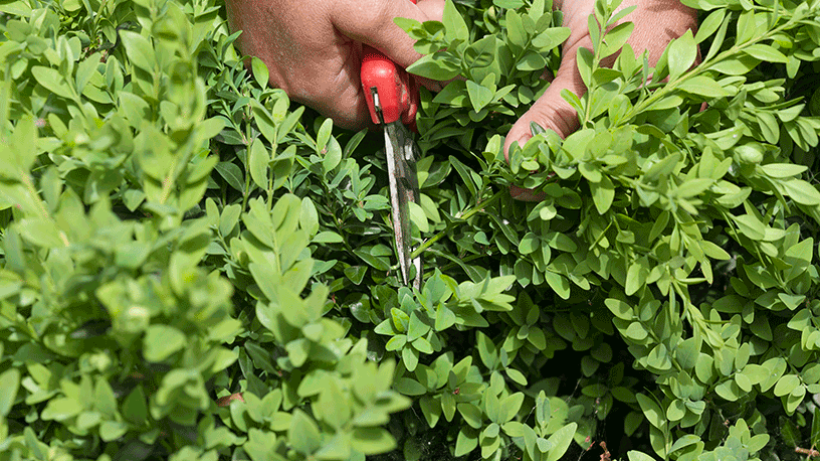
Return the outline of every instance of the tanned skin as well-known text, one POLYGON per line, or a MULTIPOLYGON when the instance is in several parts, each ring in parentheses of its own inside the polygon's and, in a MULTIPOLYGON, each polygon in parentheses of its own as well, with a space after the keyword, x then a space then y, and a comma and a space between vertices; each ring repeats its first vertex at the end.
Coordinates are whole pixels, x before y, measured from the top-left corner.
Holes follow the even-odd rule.
MULTIPOLYGON (((362 43, 372 46, 382 51, 401 66, 406 67, 421 57, 412 47, 413 41, 392 21, 396 16, 420 20, 441 20, 445 0, 419 0, 418 5, 398 0, 227 0, 228 18, 232 30, 243 30, 238 43, 244 54, 261 58, 269 67, 271 84, 286 91, 292 100, 312 107, 344 128, 358 129, 372 125, 367 109, 359 78, 362 43)), ((593 13, 595 0, 554 0, 554 7, 564 12, 564 26, 571 28, 571 35, 563 45, 563 60, 551 85, 513 127, 506 138, 505 153, 513 142, 524 143, 530 138, 530 123, 534 122, 565 137, 578 128, 577 114, 560 95, 565 88, 580 96, 587 92, 576 66, 577 50, 581 47, 592 48, 586 19, 593 13)), ((647 49, 651 66, 656 63, 669 41, 696 27, 696 12, 675 0, 624 0, 620 9, 636 5, 637 9, 624 19, 635 23, 635 29, 628 42, 638 57, 647 49)), ((513 188, 512 195, 521 200, 538 199, 522 189, 513 188)), ((421 84, 434 91, 441 89, 442 83, 425 80, 421 84)))

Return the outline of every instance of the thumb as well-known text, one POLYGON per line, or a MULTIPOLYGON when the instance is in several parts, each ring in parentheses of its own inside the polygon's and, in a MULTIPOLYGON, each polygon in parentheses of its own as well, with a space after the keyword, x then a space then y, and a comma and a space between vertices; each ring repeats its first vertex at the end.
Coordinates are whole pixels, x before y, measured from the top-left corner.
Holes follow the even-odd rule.
POLYGON ((506 137, 504 148, 505 157, 509 160, 509 150, 512 144, 516 141, 521 148, 532 136, 530 127, 533 122, 546 129, 555 131, 561 138, 565 138, 577 129, 579 125, 576 110, 561 96, 562 90, 568 90, 580 97, 587 91, 577 67, 574 53, 563 60, 555 78, 543 94, 531 107, 513 126, 506 137))
MULTIPOLYGON (((379 0, 346 0, 332 3, 331 20, 335 28, 345 36, 381 51, 400 67, 406 68, 423 56, 414 49, 415 40, 394 23, 394 18, 408 18, 423 22, 430 20, 442 20, 444 0, 421 0, 416 4, 406 0, 399 1, 379 0)), ((440 91, 444 85, 429 79, 417 78, 417 82, 433 91, 440 91)))
MULTIPOLYGON (((562 62, 555 78, 539 99, 532 106, 513 126, 505 138, 504 152, 505 158, 509 162, 509 150, 512 144, 516 143, 522 147, 532 136, 530 127, 533 122, 546 129, 555 131, 561 138, 565 138, 577 129, 579 124, 576 110, 561 96, 562 90, 568 90, 580 97, 587 91, 576 65, 575 53, 570 51, 562 62)), ((510 192, 513 198, 524 201, 539 201, 544 199, 544 194, 521 188, 517 186, 510 186, 510 192)))

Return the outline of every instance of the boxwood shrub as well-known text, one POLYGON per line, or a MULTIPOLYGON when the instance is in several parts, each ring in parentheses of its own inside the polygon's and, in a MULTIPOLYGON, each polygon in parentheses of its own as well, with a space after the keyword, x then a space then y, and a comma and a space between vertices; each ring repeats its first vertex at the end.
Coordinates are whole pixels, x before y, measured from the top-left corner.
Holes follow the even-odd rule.
POLYGON ((409 70, 441 80, 461 76, 436 95, 423 91, 419 124, 421 204, 411 208, 417 247, 427 269, 420 291, 401 286, 392 244, 383 139, 379 133, 346 132, 268 85, 268 69, 256 58, 244 65, 225 21, 224 4, 212 0, 1 0, 0 24, 0 460, 77 460, 486 460, 773 461, 817 457, 820 440, 820 276, 816 259, 820 201, 816 178, 820 113, 820 0, 683 0, 700 11, 700 29, 672 42, 654 69, 627 48, 608 69, 600 62, 620 50, 631 32, 628 10, 613 15, 618 3, 600 0, 590 23, 594 49, 579 53, 579 68, 590 92, 564 96, 578 110, 581 128, 565 140, 534 125, 532 140, 503 156, 503 134, 549 84, 541 74, 556 70, 567 30, 549 0, 448 0, 442 23, 397 20, 426 56, 409 70), (536 189, 545 199, 531 204, 512 200, 511 185, 536 189))

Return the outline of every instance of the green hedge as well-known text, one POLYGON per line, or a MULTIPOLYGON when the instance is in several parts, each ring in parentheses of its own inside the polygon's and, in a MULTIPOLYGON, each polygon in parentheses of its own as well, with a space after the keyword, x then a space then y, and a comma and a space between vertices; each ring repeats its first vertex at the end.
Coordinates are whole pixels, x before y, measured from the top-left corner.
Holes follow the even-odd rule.
POLYGON ((410 209, 427 276, 420 292, 400 286, 395 262, 381 134, 343 132, 267 85, 267 68, 256 59, 246 71, 234 47, 222 4, 209 0, 0 0, 0 243, 0 460, 395 460, 475 459, 552 461, 597 459, 706 461, 783 460, 812 456, 820 438, 820 411, 812 397, 820 394, 820 277, 816 260, 820 197, 816 181, 820 103, 820 0, 685 0, 701 10, 701 30, 673 42, 654 69, 627 51, 607 70, 599 62, 619 49, 633 29, 627 24, 603 33, 616 5, 600 1, 592 24, 594 49, 580 54, 579 65, 590 92, 582 98, 565 95, 580 113, 581 129, 565 140, 534 125, 534 138, 504 158, 502 136, 547 86, 542 69, 556 69, 567 30, 545 0, 461 0, 447 4, 443 23, 397 20, 427 55, 410 70, 431 77, 464 76, 435 96, 423 91, 419 121, 421 205, 410 209), (524 204, 509 197, 510 184, 543 191, 544 201, 524 204), (692 68, 698 44, 704 60, 692 68))

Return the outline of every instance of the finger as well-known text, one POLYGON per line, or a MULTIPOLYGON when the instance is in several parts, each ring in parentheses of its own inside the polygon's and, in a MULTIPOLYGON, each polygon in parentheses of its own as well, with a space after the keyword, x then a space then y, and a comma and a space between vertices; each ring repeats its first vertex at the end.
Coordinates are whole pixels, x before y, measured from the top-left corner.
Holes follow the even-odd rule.
MULTIPOLYGON (((405 68, 419 59, 421 55, 413 49, 414 41, 403 30, 394 23, 394 18, 400 17, 414 19, 421 22, 429 20, 440 20, 444 2, 440 0, 426 0, 417 5, 407 0, 359 0, 357 1, 342 1, 336 2, 332 12, 331 20, 334 26, 344 35, 354 40, 371 46, 381 51, 397 64, 405 68), (427 15, 440 15, 437 17, 431 17, 427 15)), ((435 86, 432 81, 419 81, 426 86, 435 86)))
POLYGON ((325 117, 331 118, 336 126, 346 129, 357 130, 367 127, 374 127, 362 90, 360 77, 361 69, 361 44, 350 40, 346 45, 346 53, 340 58, 330 62, 324 61, 319 62, 323 67, 314 68, 312 72, 294 80, 288 93, 292 101, 311 107, 325 117))
POLYGON ((565 58, 561 65, 555 78, 545 92, 533 105, 512 127, 505 140, 504 151, 508 160, 509 149, 513 142, 517 142, 519 146, 523 146, 531 137, 531 123, 533 122, 546 129, 551 129, 564 139, 578 127, 577 113, 561 95, 562 91, 567 90, 572 92, 580 97, 587 92, 577 68, 574 54, 565 58))

